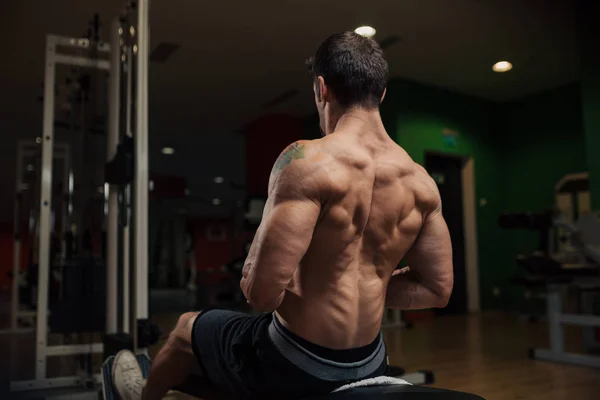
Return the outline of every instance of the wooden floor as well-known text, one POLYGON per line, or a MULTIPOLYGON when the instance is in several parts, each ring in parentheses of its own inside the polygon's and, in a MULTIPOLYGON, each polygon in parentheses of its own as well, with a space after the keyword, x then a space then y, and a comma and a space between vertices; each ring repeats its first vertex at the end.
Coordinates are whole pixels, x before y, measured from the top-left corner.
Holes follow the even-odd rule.
MULTIPOLYGON (((438 318, 434 321, 418 323, 413 329, 393 329, 383 332, 391 363, 405 368, 408 372, 421 369, 432 370, 436 377, 435 387, 475 393, 489 400, 530 399, 556 400, 561 399, 583 400, 600 399, 600 370, 535 361, 527 359, 527 350, 531 347, 544 347, 548 345, 547 331, 544 323, 534 324, 522 321, 514 316, 501 313, 486 313, 480 315, 438 318)), ((6 338, 0 337, 0 364, 9 370, 14 380, 16 375, 31 377, 33 370, 33 342, 24 344, 24 339, 19 341, 19 356, 16 364, 22 369, 26 360, 30 371, 15 371, 15 365, 8 367, 5 355, 9 354, 6 338)), ((174 326, 177 316, 163 314, 152 317, 165 333, 174 326)), ((567 351, 577 351, 579 334, 577 329, 566 331, 567 351)), ((156 346, 149 350, 152 356, 160 346, 156 346)))
MULTIPOLYGON (((475 393, 489 400, 527 399, 600 399, 600 370, 528 360, 527 355, 528 348, 548 346, 546 323, 533 324, 522 321, 515 317, 500 313, 490 313, 476 316, 439 318, 431 323, 408 330, 386 332, 385 339, 392 364, 400 365, 408 371, 416 369, 431 369, 436 375, 435 387, 475 393)), ((579 332, 575 329, 566 331, 567 350, 578 352, 579 332)))

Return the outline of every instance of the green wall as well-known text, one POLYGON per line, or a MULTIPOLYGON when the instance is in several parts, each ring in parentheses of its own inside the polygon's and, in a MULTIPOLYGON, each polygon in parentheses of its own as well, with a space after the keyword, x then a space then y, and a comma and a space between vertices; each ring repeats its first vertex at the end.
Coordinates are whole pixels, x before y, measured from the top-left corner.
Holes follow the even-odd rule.
MULTIPOLYGON (((554 184, 567 173, 583 172, 587 170, 586 164, 580 90, 579 85, 569 85, 539 95, 530 97, 506 106, 503 113, 505 122, 504 130, 505 134, 502 144, 502 151, 508 159, 502 164, 503 182, 502 192, 504 209, 508 211, 539 211, 553 207, 555 203, 554 184)), ((538 247, 539 239, 535 232, 517 231, 506 231, 505 239, 510 254, 521 251, 533 251, 538 247)))
POLYGON ((600 209, 600 158, 597 153, 600 148, 600 53, 598 49, 600 41, 600 25, 597 20, 600 13, 600 2, 592 0, 577 0, 576 5, 578 21, 577 20, 580 60, 580 77, 582 85, 583 120, 584 122, 588 168, 590 176, 590 185, 592 206, 594 210, 600 209))
POLYGON ((586 171, 584 139, 579 85, 569 85, 542 94, 530 97, 504 107, 503 113, 505 121, 502 153, 511 158, 503 164, 503 173, 505 177, 503 189, 505 207, 519 211, 523 211, 552 206, 555 199, 554 184, 567 173, 586 171))

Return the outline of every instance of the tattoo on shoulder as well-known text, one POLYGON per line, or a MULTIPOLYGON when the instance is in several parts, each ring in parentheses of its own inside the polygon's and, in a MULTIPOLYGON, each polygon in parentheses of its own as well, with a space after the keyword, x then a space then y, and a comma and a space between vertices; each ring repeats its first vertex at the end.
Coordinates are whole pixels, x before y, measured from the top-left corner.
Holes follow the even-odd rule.
POLYGON ((304 152, 305 146, 297 143, 294 143, 287 148, 277 160, 274 165, 274 170, 279 171, 283 169, 288 165, 295 159, 301 159, 305 157, 304 152))

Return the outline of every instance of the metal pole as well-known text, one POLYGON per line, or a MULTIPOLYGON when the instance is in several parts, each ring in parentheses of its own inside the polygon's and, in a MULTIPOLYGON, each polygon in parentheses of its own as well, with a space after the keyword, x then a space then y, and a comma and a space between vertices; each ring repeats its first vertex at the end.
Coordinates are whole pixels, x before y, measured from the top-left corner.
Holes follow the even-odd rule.
MULTIPOLYGON (((123 230, 123 258, 122 262, 123 268, 123 312, 122 316, 123 320, 123 332, 130 333, 130 320, 131 316, 130 309, 130 237, 131 211, 131 185, 127 184, 124 191, 124 196, 126 219, 126 224, 123 230)), ((125 77, 126 79, 126 115, 125 134, 128 138, 132 136, 131 128, 132 108, 132 58, 133 54, 130 46, 128 46, 126 55, 127 69, 125 77)))
POLYGON ((42 147, 42 158, 39 237, 39 264, 36 333, 36 380, 46 378, 46 351, 47 329, 47 314, 50 258, 49 260, 50 243, 52 184, 53 148, 54 139, 53 135, 54 113, 55 61, 54 63, 55 45, 53 37, 47 37, 46 44, 46 57, 45 76, 42 147))
POLYGON ((134 277, 136 286, 135 293, 135 319, 146 319, 148 315, 148 189, 149 172, 148 167, 148 93, 147 89, 148 81, 147 73, 148 69, 149 11, 149 0, 139 0, 138 5, 137 32, 138 38, 136 100, 137 105, 136 110, 135 161, 135 208, 134 215, 135 227, 134 264, 135 272, 134 277))
POLYGON ((64 153, 64 166, 62 187, 63 191, 62 204, 62 224, 61 231, 62 237, 61 244, 62 242, 61 252, 61 268, 65 261, 67 252, 66 245, 66 235, 69 230, 70 216, 70 181, 71 171, 70 160, 71 162, 70 153, 70 148, 68 143, 64 153))
MULTIPOLYGON (((118 328, 118 311, 117 307, 118 289, 118 195, 118 186, 109 186, 106 240, 107 251, 106 270, 107 277, 106 282, 106 334, 116 333, 118 328)), ((119 19, 115 19, 112 23, 110 35, 111 41, 111 65, 109 87, 109 98, 107 148, 107 160, 111 160, 115 157, 119 140, 120 81, 121 51, 120 41, 121 37, 119 33, 120 25, 119 19)))
POLYGON ((19 142, 17 151, 16 186, 14 213, 14 237, 13 260, 13 274, 11 298, 11 328, 14 332, 17 329, 18 315, 20 308, 19 295, 20 273, 20 263, 21 241, 20 217, 22 196, 22 179, 23 153, 22 144, 19 142))
POLYGON ((67 251, 67 233, 69 229, 68 225, 70 221, 69 214, 69 197, 70 187, 69 183, 70 179, 70 146, 67 144, 64 150, 63 159, 63 178, 62 185, 63 195, 61 199, 61 206, 62 210, 61 221, 61 255, 59 269, 60 267, 60 275, 58 296, 61 301, 63 297, 64 267, 66 261, 67 251))
POLYGON ((547 298, 549 335, 551 351, 555 354, 562 353, 564 352, 564 341, 563 328, 561 324, 560 318, 562 311, 560 286, 549 286, 548 291, 547 298))

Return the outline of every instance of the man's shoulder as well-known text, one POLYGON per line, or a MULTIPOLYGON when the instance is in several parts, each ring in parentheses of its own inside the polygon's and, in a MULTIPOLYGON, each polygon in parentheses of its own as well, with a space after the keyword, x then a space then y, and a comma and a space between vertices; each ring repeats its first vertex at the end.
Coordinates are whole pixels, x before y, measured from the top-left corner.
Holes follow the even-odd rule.
POLYGON ((270 184, 270 190, 275 190, 279 192, 290 192, 305 191, 314 195, 321 190, 323 183, 323 170, 322 166, 326 153, 322 152, 321 145, 314 140, 299 140, 288 145, 281 153, 275 162, 271 173, 270 184))
POLYGON ((441 205, 441 199, 438 187, 436 182, 425 168, 421 165, 411 160, 412 165, 415 199, 425 213, 428 214, 438 209, 441 205))
POLYGON ((293 172, 300 173, 304 173, 316 170, 321 163, 327 158, 327 154, 322 143, 316 138, 315 140, 299 140, 292 143, 283 150, 274 164, 273 172, 283 172, 284 170, 289 173, 293 172))

